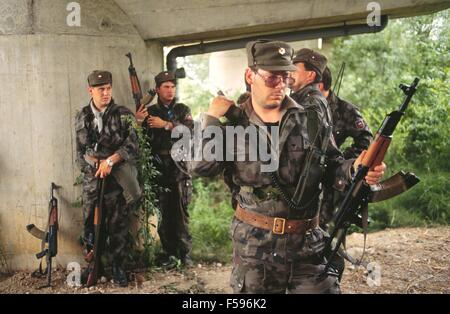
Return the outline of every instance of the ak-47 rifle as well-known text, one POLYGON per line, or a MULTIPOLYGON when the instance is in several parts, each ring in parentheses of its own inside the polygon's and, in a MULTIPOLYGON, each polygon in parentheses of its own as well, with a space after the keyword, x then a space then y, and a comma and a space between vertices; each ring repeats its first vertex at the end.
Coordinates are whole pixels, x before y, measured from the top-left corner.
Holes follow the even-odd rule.
POLYGON ((325 245, 325 255, 327 262, 324 273, 328 273, 332 264, 334 258, 343 242, 348 228, 353 224, 363 227, 365 236, 367 231, 368 207, 368 203, 379 201, 395 196, 407 190, 419 182, 419 178, 410 172, 406 174, 401 172, 381 183, 373 189, 364 181, 368 171, 381 164, 384 158, 392 139, 392 135, 396 127, 408 106, 409 103, 416 90, 419 79, 416 77, 410 86, 402 84, 399 87, 406 96, 402 104, 398 110, 392 112, 386 116, 374 139, 363 158, 361 163, 341 204, 334 218, 334 227, 325 245), (333 248, 333 241, 336 237, 336 241, 333 248), (376 194, 382 189, 382 194, 376 194))
POLYGON ((84 259, 89 263, 87 271, 87 279, 86 283, 87 287, 93 286, 97 283, 99 266, 100 267, 102 251, 104 244, 104 220, 105 214, 103 208, 104 195, 105 183, 105 178, 99 178, 97 182, 97 187, 98 195, 94 212, 93 222, 94 226, 94 244, 92 248, 88 253, 84 259))
POLYGON ((143 95, 141 87, 138 76, 137 75, 136 70, 133 64, 131 53, 130 52, 125 55, 129 58, 130 64, 128 68, 133 97, 135 102, 136 110, 137 111, 141 106, 142 105, 146 106, 147 105, 151 102, 156 94, 156 91, 153 89, 148 90, 148 91, 145 96, 143 95))
POLYGON ((39 269, 32 274, 35 276, 43 275, 47 274, 47 284, 43 286, 39 287, 40 288, 51 287, 51 278, 52 258, 56 256, 57 252, 57 243, 58 221, 58 200, 54 196, 53 191, 56 189, 61 188, 52 182, 50 188, 49 212, 48 217, 48 221, 47 226, 45 230, 41 230, 34 225, 35 224, 30 224, 26 226, 28 232, 33 235, 33 236, 42 240, 41 245, 41 252, 36 254, 36 258, 41 259, 39 266, 39 269), (45 255, 46 259, 46 264, 47 266, 45 271, 42 270, 42 259, 45 255))

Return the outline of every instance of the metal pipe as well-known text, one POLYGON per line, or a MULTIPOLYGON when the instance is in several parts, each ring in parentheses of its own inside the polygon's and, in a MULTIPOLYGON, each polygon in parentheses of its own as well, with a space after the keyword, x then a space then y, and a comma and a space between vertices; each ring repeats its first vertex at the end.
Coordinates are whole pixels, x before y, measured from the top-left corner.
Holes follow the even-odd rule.
POLYGON ((263 38, 271 40, 277 40, 289 42, 305 40, 317 38, 327 38, 359 34, 368 33, 374 33, 382 31, 388 24, 388 15, 382 15, 380 21, 381 22, 379 26, 370 26, 367 24, 361 24, 349 25, 335 26, 326 28, 296 31, 275 34, 261 35, 222 41, 218 41, 186 46, 180 46, 172 49, 168 54, 166 58, 166 66, 169 71, 175 71, 177 68, 177 58, 193 55, 244 48, 247 42, 263 38))

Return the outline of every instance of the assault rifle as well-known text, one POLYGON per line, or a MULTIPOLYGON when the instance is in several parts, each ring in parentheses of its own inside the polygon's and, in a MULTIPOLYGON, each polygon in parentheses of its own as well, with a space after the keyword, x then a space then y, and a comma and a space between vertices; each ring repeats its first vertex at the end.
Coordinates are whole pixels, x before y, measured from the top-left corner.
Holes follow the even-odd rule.
POLYGON ((36 254, 37 259, 41 259, 38 270, 33 273, 33 276, 38 276, 47 274, 47 284, 43 286, 39 287, 40 288, 51 287, 51 278, 52 258, 56 256, 57 252, 57 244, 58 222, 58 200, 54 196, 53 191, 56 189, 61 188, 52 182, 50 187, 50 191, 49 210, 47 227, 42 231, 33 224, 30 224, 26 226, 28 232, 37 238, 42 240, 41 245, 41 252, 36 254), (46 259, 46 264, 47 266, 45 271, 43 271, 42 266, 42 259, 45 255, 46 259))
POLYGON ((368 203, 383 200, 397 195, 407 190, 419 182, 419 178, 412 173, 406 173, 401 172, 381 183, 373 189, 364 181, 368 171, 381 164, 384 158, 392 139, 392 135, 396 127, 408 106, 409 103, 416 90, 419 81, 416 77, 411 85, 400 84, 400 88, 406 96, 402 104, 398 110, 392 112, 386 116, 373 141, 369 147, 365 155, 337 212, 334 218, 334 227, 325 245, 325 255, 327 262, 324 273, 328 273, 332 264, 334 258, 344 240, 347 230, 352 224, 356 224, 364 229, 365 238, 367 232, 368 210, 368 203), (336 237, 336 241, 333 248, 333 241, 336 237), (381 195, 378 191, 382 191, 381 195))
POLYGON ((148 90, 147 94, 144 97, 143 95, 141 87, 138 76, 137 75, 136 70, 133 64, 131 53, 130 52, 125 55, 129 58, 130 64, 128 68, 133 97, 135 102, 136 110, 137 111, 141 106, 142 105, 146 106, 147 105, 151 102, 156 94, 156 91, 153 89, 148 90))
MULTIPOLYGON (((130 79, 133 97, 135 101, 136 111, 143 105, 146 106, 152 101, 156 94, 156 91, 153 89, 148 90, 146 94, 143 95, 140 83, 135 69, 133 63, 131 54, 130 52, 125 55, 129 58, 130 64, 128 68, 130 79)), ((175 71, 175 79, 181 79, 186 77, 186 73, 184 68, 177 68, 175 71)))

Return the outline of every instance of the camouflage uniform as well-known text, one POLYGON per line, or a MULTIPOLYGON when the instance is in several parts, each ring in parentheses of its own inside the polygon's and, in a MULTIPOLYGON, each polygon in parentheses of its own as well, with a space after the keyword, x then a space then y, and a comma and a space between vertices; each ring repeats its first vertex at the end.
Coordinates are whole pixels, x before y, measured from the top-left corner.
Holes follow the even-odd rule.
MULTIPOLYGON (((340 147, 345 141, 349 137, 353 138, 353 143, 343 151, 344 157, 346 159, 358 157, 363 150, 367 149, 373 138, 373 136, 367 124, 356 106, 336 96, 334 92, 330 90, 327 101, 332 114, 333 133, 337 146, 340 147)), ((321 210, 321 224, 323 228, 332 218, 335 206, 339 205, 340 200, 342 200, 342 192, 330 191, 330 193, 324 193, 324 198, 321 210)))
POLYGON ((343 153, 345 158, 356 158, 363 150, 367 149, 373 138, 372 133, 364 119, 356 106, 336 96, 333 91, 330 91, 327 101, 332 114, 333 128, 333 133, 336 143, 340 147, 345 141, 349 137, 353 138, 353 142, 351 146, 346 149, 343 153))
MULTIPOLYGON (((160 187, 169 189, 169 191, 164 191, 159 194, 159 206, 161 214, 161 222, 158 228, 158 232, 164 251, 169 255, 175 256, 183 260, 187 256, 188 256, 192 246, 192 240, 190 235, 188 226, 189 220, 188 205, 191 199, 192 191, 192 185, 191 176, 180 169, 169 154, 173 144, 176 140, 171 138, 171 131, 163 128, 148 128, 147 117, 143 124, 149 138, 153 154, 157 155, 157 167, 161 174, 159 178, 160 187)), ((148 108, 149 115, 160 117, 162 120, 172 122, 175 127, 182 124, 193 130, 194 124, 189 107, 182 103, 177 103, 175 99, 167 106, 161 103, 158 97, 158 102, 148 108)))
MULTIPOLYGON (((336 275, 322 275, 324 265, 323 252, 326 235, 318 226, 304 234, 286 233, 277 235, 271 231, 255 227, 240 220, 235 217, 231 225, 231 234, 233 241, 233 269, 231 277, 231 285, 235 293, 330 293, 339 293, 339 284, 336 275)), ((317 216, 319 201, 320 183, 330 186, 343 185, 350 180, 350 170, 353 160, 344 160, 332 141, 329 142, 326 154, 328 158, 327 166, 323 177, 316 155, 310 169, 313 175, 307 183, 305 196, 300 200, 300 204, 310 204, 306 209, 299 211, 292 210, 281 196, 276 193, 270 173, 261 172, 261 161, 249 161, 248 155, 250 143, 247 138, 243 147, 237 147, 234 151, 234 159, 245 149, 246 161, 223 162, 202 160, 194 163, 194 172, 203 176, 212 176, 221 173, 231 162, 233 183, 241 188, 236 197, 240 206, 250 211, 273 217, 282 217, 288 219, 307 219, 317 216)), ((284 189, 290 191, 296 186, 307 152, 310 148, 310 141, 306 125, 307 118, 305 108, 295 102, 287 95, 282 104, 282 114, 279 138, 279 166, 276 172, 284 189)), ((254 113, 251 98, 241 105, 242 114, 236 124, 245 127, 250 125, 264 126, 264 122, 254 113)), ((202 120, 202 128, 212 125, 220 125, 220 120, 205 114, 202 120)), ((317 106, 315 98, 309 98, 310 103, 304 105, 317 106)), ((203 140, 203 148, 210 140, 203 140)), ((319 126, 323 118, 319 116, 319 126)))
MULTIPOLYGON (((124 160, 113 166, 111 173, 106 179, 106 183, 104 199, 104 209, 106 216, 107 233, 109 238, 108 244, 108 251, 114 263, 119 266, 123 264, 126 256, 125 248, 126 242, 126 236, 129 230, 129 215, 135 200, 124 196, 122 192, 130 187, 121 187, 118 173, 125 171, 137 182, 136 160, 138 155, 138 143, 136 135, 133 129, 129 129, 130 124, 123 119, 130 116, 134 120, 134 116, 128 108, 115 104, 112 99, 103 114, 103 130, 99 133, 91 105, 92 101, 77 114, 75 119, 77 162, 83 175, 83 195, 84 238, 86 242, 92 241, 88 236, 94 232, 93 221, 94 206, 97 200, 97 177, 95 177, 96 170, 94 166, 86 161, 85 155, 101 159, 105 159, 117 152, 124 160)), ((138 198, 141 192, 138 185, 134 197, 138 198)))

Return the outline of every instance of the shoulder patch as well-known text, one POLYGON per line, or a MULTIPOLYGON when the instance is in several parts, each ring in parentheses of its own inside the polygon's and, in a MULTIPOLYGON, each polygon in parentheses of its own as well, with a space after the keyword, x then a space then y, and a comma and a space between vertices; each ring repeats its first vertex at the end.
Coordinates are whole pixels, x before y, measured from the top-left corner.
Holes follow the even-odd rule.
POLYGON ((363 129, 364 129, 365 125, 364 120, 360 118, 359 118, 355 121, 355 125, 358 130, 363 129))

